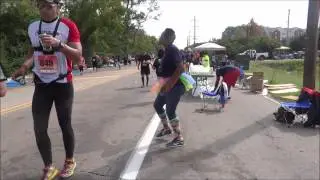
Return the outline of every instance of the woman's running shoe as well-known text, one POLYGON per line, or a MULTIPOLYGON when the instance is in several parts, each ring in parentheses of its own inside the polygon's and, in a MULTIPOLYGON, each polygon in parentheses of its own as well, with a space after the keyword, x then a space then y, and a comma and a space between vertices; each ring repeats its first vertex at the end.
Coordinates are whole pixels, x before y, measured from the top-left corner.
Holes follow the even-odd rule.
POLYGON ((162 128, 156 136, 158 138, 168 135, 171 135, 172 134, 172 130, 170 129, 163 128, 163 130, 162 128))
POLYGON ((166 147, 167 146, 169 148, 180 147, 184 145, 184 140, 178 137, 174 138, 171 142, 167 143, 166 147))
POLYGON ((52 166, 48 167, 47 167, 43 169, 43 175, 41 179, 42 180, 54 180, 59 174, 59 170, 56 168, 52 166))
POLYGON ((76 169, 76 164, 75 160, 65 160, 65 164, 64 165, 63 170, 61 170, 60 175, 60 177, 65 178, 71 177, 74 173, 75 167, 76 169))

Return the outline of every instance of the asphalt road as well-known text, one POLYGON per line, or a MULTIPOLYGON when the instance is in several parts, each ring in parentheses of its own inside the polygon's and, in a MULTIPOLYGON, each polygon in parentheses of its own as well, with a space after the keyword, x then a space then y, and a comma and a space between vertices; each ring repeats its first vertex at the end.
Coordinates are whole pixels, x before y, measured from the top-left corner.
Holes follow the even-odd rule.
MULTIPOLYGON (((209 179, 319 179, 319 129, 288 128, 273 121, 271 113, 279 106, 259 95, 240 90, 233 90, 232 99, 223 112, 219 113, 212 110, 200 113, 201 102, 197 99, 185 95, 177 110, 181 120, 186 143, 184 148, 166 149, 164 144, 172 138, 153 139, 142 164, 137 179, 143 180, 192 179, 204 180, 209 179)), ((78 165, 75 176, 69 179, 82 179, 86 180, 97 179, 117 180, 131 159, 132 154, 136 153, 136 146, 154 114, 153 105, 154 95, 149 92, 149 88, 140 88, 140 77, 138 72, 132 67, 116 71, 105 71, 76 77, 75 84, 76 90, 73 114, 73 126, 76 138, 76 146, 75 155, 78 165)), ((22 89, 18 91, 21 96, 13 96, 6 98, 6 106, 1 108, 1 179, 7 180, 30 179, 39 179, 41 174, 42 162, 35 143, 30 105, 24 105, 17 109, 9 110, 14 105, 18 105, 29 101, 33 91, 22 89)), ((64 159, 64 152, 61 132, 57 122, 55 110, 52 109, 49 128, 49 134, 52 143, 54 163, 58 168, 62 167, 64 159)))

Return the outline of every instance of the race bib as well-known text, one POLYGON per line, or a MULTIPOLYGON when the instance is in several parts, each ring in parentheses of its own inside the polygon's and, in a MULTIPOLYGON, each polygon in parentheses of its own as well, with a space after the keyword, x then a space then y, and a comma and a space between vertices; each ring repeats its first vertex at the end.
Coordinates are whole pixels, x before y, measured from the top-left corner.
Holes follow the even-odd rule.
POLYGON ((39 67, 40 69, 38 70, 42 73, 56 73, 58 72, 57 57, 56 55, 40 55, 39 57, 38 55, 39 67))

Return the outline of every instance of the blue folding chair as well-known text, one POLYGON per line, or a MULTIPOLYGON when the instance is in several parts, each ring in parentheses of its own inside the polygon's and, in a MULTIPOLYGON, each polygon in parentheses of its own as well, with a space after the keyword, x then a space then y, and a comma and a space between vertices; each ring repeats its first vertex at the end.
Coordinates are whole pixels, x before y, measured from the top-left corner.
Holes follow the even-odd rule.
MULTIPOLYGON (((200 93, 200 97, 203 101, 202 111, 208 107, 209 101, 211 101, 216 105, 220 105, 224 103, 225 104, 228 99, 227 98, 229 97, 225 97, 223 91, 221 91, 222 85, 221 83, 214 93, 213 91, 204 91, 200 93)), ((221 110, 222 109, 221 106, 218 108, 215 109, 221 110)))

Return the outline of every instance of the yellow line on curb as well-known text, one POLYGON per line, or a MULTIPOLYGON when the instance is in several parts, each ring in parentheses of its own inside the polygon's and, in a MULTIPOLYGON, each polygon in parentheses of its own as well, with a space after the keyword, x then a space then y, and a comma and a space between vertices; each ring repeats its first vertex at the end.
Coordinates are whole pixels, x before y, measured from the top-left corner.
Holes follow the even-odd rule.
POLYGON ((1 115, 2 115, 12 112, 20 110, 31 106, 32 102, 31 104, 31 101, 23 104, 16 105, 5 109, 1 109, 1 115))
MULTIPOLYGON (((115 80, 123 76, 117 75, 111 75, 109 76, 105 76, 98 78, 97 77, 93 78, 85 78, 88 79, 94 79, 109 78, 102 81, 95 81, 94 83, 87 85, 79 85, 81 86, 77 88, 76 86, 75 91, 76 92, 77 92, 88 89, 101 84, 105 83, 109 81, 115 80)), ((8 108, 1 109, 1 116, 12 112, 27 108, 31 106, 32 104, 32 102, 30 101, 25 103, 12 106, 8 108)), ((129 75, 132 73, 127 73, 129 74, 125 74, 125 75, 129 75)))

